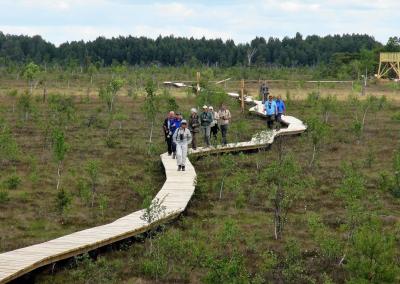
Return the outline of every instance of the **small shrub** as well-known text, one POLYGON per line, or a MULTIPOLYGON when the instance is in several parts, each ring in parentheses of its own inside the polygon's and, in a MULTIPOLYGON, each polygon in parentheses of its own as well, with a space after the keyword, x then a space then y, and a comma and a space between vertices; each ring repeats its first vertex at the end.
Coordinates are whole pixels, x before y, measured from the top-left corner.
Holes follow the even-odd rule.
POLYGON ((165 277, 168 271, 168 262, 166 258, 162 255, 157 255, 159 256, 153 256, 141 262, 140 266, 141 266, 140 270, 144 275, 153 279, 157 279, 165 277))
POLYGON ((9 199, 9 194, 8 190, 4 189, 0 189, 0 204, 2 204, 8 201, 9 199))
POLYGON ((317 92, 313 91, 314 92, 308 93, 307 97, 306 102, 308 106, 314 106, 318 104, 320 97, 320 96, 317 92))
POLYGON ((22 180, 21 179, 18 175, 14 174, 13 174, 4 181, 4 186, 8 189, 12 190, 13 189, 17 189, 21 183, 22 180))
POLYGON ((71 204, 72 200, 71 196, 68 193, 68 192, 61 188, 58 192, 56 196, 56 206, 57 210, 61 217, 63 217, 63 216, 69 208, 71 204))
POLYGON ((89 185, 84 178, 79 178, 77 184, 78 195, 81 200, 86 204, 90 204, 91 196, 91 190, 89 185))
POLYGON ((391 117, 393 121, 400 122, 400 111, 397 111, 396 113, 391 116, 393 117, 391 117))
POLYGON ((240 192, 239 193, 236 198, 235 203, 236 208, 240 209, 245 207, 246 201, 246 197, 242 191, 240 192))

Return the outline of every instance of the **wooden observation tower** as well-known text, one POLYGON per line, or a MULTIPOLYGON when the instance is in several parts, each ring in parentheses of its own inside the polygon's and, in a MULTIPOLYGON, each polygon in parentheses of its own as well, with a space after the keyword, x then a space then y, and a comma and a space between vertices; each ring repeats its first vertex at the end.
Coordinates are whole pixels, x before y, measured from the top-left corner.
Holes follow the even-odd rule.
POLYGON ((380 55, 379 69, 378 70, 377 78, 380 79, 388 74, 390 70, 393 70, 396 74, 399 80, 400 78, 400 52, 381 52, 380 55))

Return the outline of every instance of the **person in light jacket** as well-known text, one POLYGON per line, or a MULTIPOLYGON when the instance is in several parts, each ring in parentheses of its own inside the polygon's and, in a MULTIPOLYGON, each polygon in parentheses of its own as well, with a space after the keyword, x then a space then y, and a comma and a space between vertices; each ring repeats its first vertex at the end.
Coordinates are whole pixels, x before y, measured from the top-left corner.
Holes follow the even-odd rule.
POLYGON ((227 144, 227 136, 228 128, 231 118, 231 114, 230 112, 224 104, 222 104, 220 109, 218 113, 219 119, 219 123, 221 131, 222 139, 222 144, 225 145, 227 144))
POLYGON ((192 136, 192 141, 191 145, 193 150, 196 150, 197 148, 197 134, 199 133, 200 129, 200 119, 197 113, 197 109, 196 108, 192 108, 191 111, 191 115, 189 119, 189 123, 188 127, 191 132, 192 136))
POLYGON ((267 122, 268 128, 272 130, 273 129, 274 121, 275 118, 278 112, 277 109, 276 102, 274 101, 272 96, 269 96, 268 102, 267 100, 265 103, 265 113, 267 117, 267 122))
POLYGON ((187 157, 188 147, 188 143, 189 145, 192 141, 192 136, 189 129, 187 127, 187 121, 182 119, 180 127, 177 129, 173 135, 173 140, 176 146, 176 156, 178 168, 178 171, 185 171, 185 165, 187 157))
POLYGON ((219 127, 218 123, 219 117, 218 112, 214 111, 214 108, 211 106, 208 107, 209 111, 212 115, 212 119, 213 119, 212 123, 210 125, 211 129, 211 133, 214 139, 214 141, 217 141, 217 137, 219 129, 219 127))

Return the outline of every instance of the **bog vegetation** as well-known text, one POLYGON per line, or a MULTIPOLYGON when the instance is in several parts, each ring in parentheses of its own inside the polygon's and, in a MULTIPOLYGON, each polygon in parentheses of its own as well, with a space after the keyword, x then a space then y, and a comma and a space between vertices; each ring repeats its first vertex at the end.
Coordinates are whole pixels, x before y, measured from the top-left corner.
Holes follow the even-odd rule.
MULTIPOLYGON (((238 91, 238 84, 233 82, 217 85, 213 82, 229 76, 236 78, 271 78, 300 79, 295 82, 287 80, 271 85, 272 94, 281 94, 286 100, 289 114, 307 122, 308 131, 300 136, 279 138, 271 148, 249 153, 207 156, 192 161, 198 174, 196 193, 186 213, 174 222, 112 247, 108 253, 77 256, 65 266, 39 273, 36 277, 38 283, 116 283, 137 281, 233 283, 399 283, 399 213, 400 203, 399 85, 392 81, 384 84, 370 80, 365 96, 360 96, 359 81, 355 80, 352 85, 323 84, 308 84, 305 80, 322 74, 311 68, 202 68, 201 91, 197 97, 191 88, 175 89, 161 85, 162 80, 195 78, 195 67, 131 67, 118 63, 105 68, 92 67, 80 72, 79 65, 65 71, 58 67, 28 62, 20 71, 18 65, 3 66, 0 93, 0 247, 2 252, 47 240, 71 232, 107 222, 144 207, 143 221, 150 222, 165 211, 161 200, 155 204, 149 203, 161 186, 165 178, 159 157, 165 150, 161 125, 165 114, 172 109, 182 111, 187 118, 190 107, 227 103, 233 115, 229 136, 231 142, 246 141, 266 126, 264 121, 247 113, 241 114, 238 102, 227 97, 226 91, 238 91)), ((245 94, 258 96, 258 83, 247 82, 245 94)))

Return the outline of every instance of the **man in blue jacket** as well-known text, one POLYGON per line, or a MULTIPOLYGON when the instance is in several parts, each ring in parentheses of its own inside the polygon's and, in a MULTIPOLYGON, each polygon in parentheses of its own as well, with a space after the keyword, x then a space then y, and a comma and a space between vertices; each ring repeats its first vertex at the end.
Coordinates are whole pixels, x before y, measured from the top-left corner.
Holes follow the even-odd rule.
MULTIPOLYGON (((171 126, 171 132, 174 133, 175 133, 176 129, 177 129, 181 126, 182 116, 180 113, 176 113, 175 118, 172 125, 171 126)), ((172 151, 173 153, 172 158, 175 159, 176 157, 176 143, 172 142, 172 151)))
POLYGON ((269 96, 268 102, 267 100, 265 103, 265 111, 267 118, 267 124, 269 129, 272 129, 273 127, 274 120, 278 112, 276 102, 274 101, 272 96, 269 96))
POLYGON ((281 120, 282 115, 286 113, 286 107, 284 102, 281 97, 282 96, 278 96, 276 101, 277 111, 276 119, 279 124, 279 129, 282 125, 282 118, 281 120))

